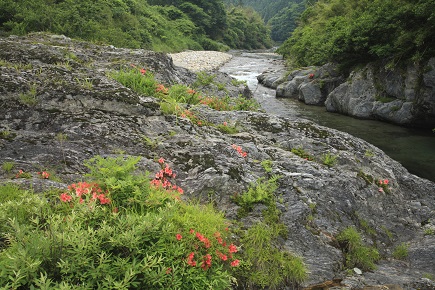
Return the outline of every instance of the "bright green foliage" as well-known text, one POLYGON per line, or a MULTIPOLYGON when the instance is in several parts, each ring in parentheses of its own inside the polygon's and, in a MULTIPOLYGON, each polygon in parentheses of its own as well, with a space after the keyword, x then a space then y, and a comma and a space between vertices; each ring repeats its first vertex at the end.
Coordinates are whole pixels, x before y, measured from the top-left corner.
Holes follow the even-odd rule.
POLYGON ((2 168, 6 173, 10 173, 14 167, 15 165, 15 163, 13 162, 5 162, 2 164, 2 168))
POLYGON ((409 245, 406 243, 401 243, 395 248, 392 254, 394 258, 402 260, 407 258, 408 257, 408 253, 409 245))
POLYGON ((107 204, 91 202, 88 198, 81 202, 75 197, 71 200, 58 199, 58 193, 46 193, 46 197, 8 185, 1 185, 0 190, 0 284, 6 288, 81 289, 229 289, 235 266, 239 264, 237 248, 229 239, 231 233, 228 229, 229 223, 213 207, 181 202, 174 198, 174 193, 167 189, 147 186, 149 179, 137 173, 132 177, 138 158, 109 158, 95 157, 86 163, 92 177, 100 183, 112 201, 107 204), (137 200, 129 200, 128 194, 134 196, 137 200), (144 191, 140 196, 136 190, 144 191), (143 206, 138 211, 138 204, 143 206), (194 257, 188 258, 193 253, 194 257))
POLYGON ((276 175, 271 178, 267 180, 264 178, 259 178, 255 184, 251 184, 247 191, 242 194, 235 197, 235 202, 247 210, 251 210, 254 204, 261 203, 268 205, 275 201, 274 192, 278 187, 278 183, 279 176, 276 175))
POLYGON ((337 62, 347 67, 360 63, 381 59, 388 59, 392 62, 403 61, 410 59, 417 61, 433 56, 435 52, 435 0, 421 0, 413 2, 404 0, 321 0, 306 10, 301 16, 301 24, 278 51, 287 57, 292 57, 300 65, 319 65, 329 62, 337 62))
POLYGON ((329 152, 323 155, 322 156, 322 160, 323 164, 328 166, 329 167, 333 167, 337 162, 337 157, 338 156, 330 154, 329 152))
POLYGON ((116 80, 125 86, 129 88, 138 93, 142 94, 146 96, 153 96, 156 94, 157 84, 158 84, 154 77, 152 73, 148 71, 142 74, 139 69, 133 68, 129 68, 131 69, 126 69, 110 73, 109 76, 116 80))
POLYGON ((286 251, 279 250, 276 246, 277 239, 279 235, 274 228, 267 224, 260 222, 247 230, 241 241, 245 249, 243 253, 243 257, 245 262, 242 266, 241 271, 245 268, 250 269, 241 273, 245 283, 251 289, 255 289, 255 286, 263 288, 268 287, 268 289, 282 289, 282 285, 294 285, 303 281, 307 278, 307 270, 302 260, 294 255, 286 251), (250 275, 242 275, 245 273, 250 275))
POLYGON ((379 252, 373 247, 364 246, 362 242, 362 238, 359 232, 353 227, 348 227, 341 232, 337 237, 337 241, 339 242, 342 247, 346 257, 346 267, 349 268, 357 267, 366 270, 372 270, 376 268, 375 264, 380 258, 379 252))

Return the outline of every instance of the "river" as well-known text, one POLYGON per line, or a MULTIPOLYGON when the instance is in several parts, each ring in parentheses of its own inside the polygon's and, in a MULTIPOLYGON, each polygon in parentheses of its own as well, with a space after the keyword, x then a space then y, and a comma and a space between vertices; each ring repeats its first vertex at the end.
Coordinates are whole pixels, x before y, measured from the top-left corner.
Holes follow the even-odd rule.
POLYGON ((289 99, 275 98, 275 91, 258 84, 256 77, 266 70, 283 70, 284 66, 280 56, 272 53, 262 52, 250 52, 232 51, 233 58, 219 70, 226 73, 237 79, 246 81, 255 98, 267 113, 289 118, 305 118, 324 126, 346 132, 363 139, 383 150, 388 155, 402 164, 411 173, 435 182, 435 134, 428 130, 417 130, 373 120, 362 120, 338 114, 327 112, 325 107, 309 106, 297 100, 289 99))

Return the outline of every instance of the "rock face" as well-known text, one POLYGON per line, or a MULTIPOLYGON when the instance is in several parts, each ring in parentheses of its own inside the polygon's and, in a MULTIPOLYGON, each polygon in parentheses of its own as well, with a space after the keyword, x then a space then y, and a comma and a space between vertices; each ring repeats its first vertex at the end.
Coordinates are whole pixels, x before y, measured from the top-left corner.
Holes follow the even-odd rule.
POLYGON ((409 65, 405 68, 399 68, 389 69, 379 64, 369 64, 363 68, 353 71, 346 80, 340 76, 331 64, 320 67, 312 67, 294 71, 287 77, 276 77, 277 73, 265 73, 258 78, 265 86, 274 87, 270 85, 270 80, 281 79, 280 85, 276 86, 276 97, 297 98, 307 104, 316 105, 326 105, 326 110, 365 119, 376 119, 402 125, 431 128, 435 127, 435 58, 431 58, 428 62, 422 65, 409 65))
MULTIPOLYGON (((185 198, 196 198, 205 202, 213 201, 229 219, 238 219, 237 212, 239 208, 231 199, 233 195, 245 191, 250 183, 269 174, 280 174, 277 203, 281 219, 290 234, 281 240, 280 246, 302 257, 310 272, 309 278, 301 287, 332 280, 340 282, 345 289, 360 289, 367 285, 393 284, 406 289, 435 289, 435 282, 423 277, 435 277, 435 184, 411 174, 377 148, 362 140, 345 133, 319 126, 306 120, 292 121, 263 113, 242 111, 220 112, 201 105, 192 109, 211 125, 225 122, 238 128, 239 133, 228 135, 211 126, 197 126, 187 119, 161 114, 158 100, 134 93, 108 77, 107 72, 124 64, 133 63, 151 69, 162 82, 192 83, 195 75, 184 69, 174 67, 170 58, 163 54, 137 50, 116 49, 78 42, 57 36, 34 35, 26 38, 0 38, 0 163, 14 162, 15 168, 31 173, 50 169, 61 181, 57 182, 35 178, 27 179, 15 179, 8 172, 0 171, 0 181, 31 184, 35 190, 50 187, 65 187, 71 182, 80 180, 86 169, 82 162, 96 155, 108 156, 118 154, 141 156, 140 169, 153 172, 159 169, 156 159, 163 156, 176 172, 178 181, 185 191, 185 198), (367 245, 377 246, 382 258, 376 270, 353 275, 345 269, 343 252, 335 237, 344 229, 352 225, 361 232, 367 245), (393 249, 402 243, 409 244, 409 254, 403 261, 392 258, 393 249), (311 162, 291 151, 295 148, 302 149, 315 158, 311 162), (373 180, 388 179, 388 191, 381 192, 373 180), (244 159, 231 147, 232 143, 241 146, 249 155, 244 159), (23 102, 22 97, 34 89, 35 102, 23 102), (326 153, 336 158, 336 164, 328 167, 324 162, 326 153), (272 165, 272 172, 267 174, 259 162, 269 160, 272 165), (86 80, 91 80, 92 86, 87 85, 86 80)), ((262 204, 241 221, 248 226, 261 219, 262 204)), ((240 88, 228 87, 235 92, 240 88)))

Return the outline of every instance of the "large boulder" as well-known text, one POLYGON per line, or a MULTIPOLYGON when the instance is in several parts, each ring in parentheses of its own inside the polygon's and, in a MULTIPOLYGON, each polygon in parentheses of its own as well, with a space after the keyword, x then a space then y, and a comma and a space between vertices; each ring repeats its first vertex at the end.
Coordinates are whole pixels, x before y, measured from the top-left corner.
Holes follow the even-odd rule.
POLYGON ((356 70, 349 76, 348 81, 342 84, 329 94, 325 104, 328 111, 341 113, 360 118, 373 119, 377 119, 403 125, 426 127, 435 127, 435 58, 431 58, 424 66, 420 66, 413 64, 409 65, 405 68, 400 68, 388 69, 383 66, 372 64, 367 65, 364 69, 356 70))

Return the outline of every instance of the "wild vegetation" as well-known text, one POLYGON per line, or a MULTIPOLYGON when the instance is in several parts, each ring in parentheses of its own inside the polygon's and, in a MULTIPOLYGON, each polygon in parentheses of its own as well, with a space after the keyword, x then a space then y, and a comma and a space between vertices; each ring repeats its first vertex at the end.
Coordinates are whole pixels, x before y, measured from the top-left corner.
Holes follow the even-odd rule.
POLYGON ((391 66, 409 60, 416 62, 426 59, 435 54, 435 1, 431 0, 408 1, 404 0, 368 0, 360 1, 354 0, 350 1, 338 0, 321 0, 307 8, 301 16, 299 25, 288 40, 279 49, 279 53, 295 61, 297 65, 321 65, 328 62, 335 62, 347 67, 367 62, 386 59, 391 66))
POLYGON ((30 32, 38 32, 42 31, 65 35, 69 37, 109 44, 119 47, 140 48, 169 52, 187 50, 226 50, 230 48, 260 48, 270 46, 270 34, 262 20, 252 10, 244 9, 238 9, 237 14, 227 12, 221 0, 207 1, 175 1, 153 0, 147 1, 133 0, 117 1, 113 0, 83 1, 66 0, 62 1, 26 0, 15 1, 6 0, 0 2, 0 35, 24 35, 30 32))
POLYGON ((284 0, 273 1, 259 0, 225 0, 225 3, 242 7, 251 7, 260 14, 265 23, 270 27, 272 39, 277 42, 282 42, 286 40, 297 26, 297 21, 299 17, 308 5, 312 5, 316 0, 306 1, 308 0, 290 0, 292 1, 284 0))

